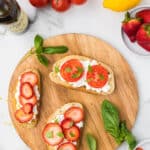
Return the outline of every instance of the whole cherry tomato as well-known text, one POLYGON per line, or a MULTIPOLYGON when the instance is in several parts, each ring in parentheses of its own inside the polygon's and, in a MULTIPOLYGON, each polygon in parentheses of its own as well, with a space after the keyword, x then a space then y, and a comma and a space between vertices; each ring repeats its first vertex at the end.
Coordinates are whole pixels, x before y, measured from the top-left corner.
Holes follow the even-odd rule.
POLYGON ((70 1, 74 4, 80 5, 86 2, 88 0, 72 0, 70 1))
POLYGON ((51 4, 52 8, 53 8, 57 11, 62 12, 67 10, 67 8, 68 10, 71 4, 71 1, 69 0, 51 0, 51 4))
POLYGON ((49 2, 49 0, 29 0, 32 5, 36 7, 42 7, 46 6, 49 2))

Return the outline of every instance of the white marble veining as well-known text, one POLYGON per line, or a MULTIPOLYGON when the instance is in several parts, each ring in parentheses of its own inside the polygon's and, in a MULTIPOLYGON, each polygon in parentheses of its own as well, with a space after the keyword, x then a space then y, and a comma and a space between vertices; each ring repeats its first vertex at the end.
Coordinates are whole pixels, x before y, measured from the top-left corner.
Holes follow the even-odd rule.
MULTIPOLYGON (((22 57, 33 45, 33 40, 34 36, 38 33, 47 38, 47 37, 65 33, 75 33, 73 32, 90 34, 101 38, 105 40, 117 48, 128 61, 132 68, 135 74, 135 76, 138 82, 140 101, 139 111, 136 123, 132 131, 136 137, 138 141, 143 139, 150 138, 150 116, 149 118, 150 110, 150 57, 145 57, 139 56, 134 54, 126 48, 121 38, 120 23, 123 19, 124 13, 113 12, 109 10, 102 7, 102 0, 89 0, 86 4, 82 6, 74 6, 68 11, 64 13, 58 13, 53 10, 48 6, 47 8, 38 10, 37 18, 36 22, 32 23, 29 28, 28 31, 23 34, 17 35, 8 32, 5 36, 0 36, 0 77, 1 81, 0 86, 0 137, 0 150, 7 150, 11 149, 16 150, 27 150, 29 149, 21 140, 13 127, 9 116, 7 104, 7 96, 8 86, 12 73, 16 66, 18 62, 22 57)), ((126 150, 128 145, 124 144, 117 150, 126 150)), ((140 4, 150 4, 150 0, 143 0, 140 4)))

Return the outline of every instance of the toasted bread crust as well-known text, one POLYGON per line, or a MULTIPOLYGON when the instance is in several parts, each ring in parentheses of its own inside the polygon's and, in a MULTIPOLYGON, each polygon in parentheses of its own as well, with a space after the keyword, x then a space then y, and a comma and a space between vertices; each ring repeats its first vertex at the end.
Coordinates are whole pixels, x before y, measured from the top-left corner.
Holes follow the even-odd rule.
MULTIPOLYGON (((20 126, 27 128, 32 128, 36 126, 38 122, 39 112, 38 115, 37 114, 36 119, 34 119, 29 123, 20 123, 19 122, 20 126)), ((41 85, 40 81, 41 83, 40 78, 40 74, 38 70, 34 69, 28 69, 24 71, 20 76, 24 73, 29 71, 33 72, 37 75, 38 79, 38 88, 40 94, 41 92, 41 85)), ((13 105, 15 106, 15 112, 17 110, 16 105, 17 102, 14 95, 13 105)), ((38 100, 37 107, 38 113, 40 110, 40 100, 38 100)), ((16 84, 17 86, 18 81, 16 84)))
POLYGON ((68 60, 73 59, 86 60, 94 60, 92 59, 84 56, 74 55, 69 55, 71 56, 67 56, 57 61, 53 66, 52 72, 49 75, 50 79, 57 84, 59 84, 63 86, 71 89, 75 89, 85 92, 95 94, 108 95, 112 93, 113 93, 113 92, 115 88, 115 81, 113 72, 110 67, 105 64, 101 62, 99 62, 97 63, 103 66, 103 67, 107 69, 110 75, 110 77, 108 81, 110 86, 111 86, 110 90, 107 92, 103 92, 103 91, 99 93, 95 91, 86 89, 85 87, 74 87, 67 82, 66 81, 62 81, 55 71, 55 67, 58 66, 56 67, 60 67, 60 65, 68 60))
MULTIPOLYGON (((67 110, 71 107, 75 106, 80 108, 83 109, 83 107, 80 103, 72 102, 73 103, 68 103, 64 105, 58 109, 52 114, 51 115, 48 119, 47 123, 49 123, 53 120, 54 120, 57 115, 59 115, 64 114, 66 110, 67 110)), ((47 145, 47 149, 50 150, 57 150, 57 147, 47 145)), ((77 143, 77 148, 79 145, 79 140, 77 143)), ((80 130, 82 131, 82 127, 80 130)))

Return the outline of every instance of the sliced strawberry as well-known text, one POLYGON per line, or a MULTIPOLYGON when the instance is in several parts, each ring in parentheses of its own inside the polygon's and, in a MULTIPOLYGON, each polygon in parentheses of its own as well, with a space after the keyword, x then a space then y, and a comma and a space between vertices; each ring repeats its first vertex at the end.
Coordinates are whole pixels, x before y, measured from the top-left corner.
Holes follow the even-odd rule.
POLYGON ((25 103, 27 104, 23 105, 23 110, 25 114, 29 114, 33 112, 33 105, 30 103, 25 103))
POLYGON ((37 99, 35 95, 34 95, 29 99, 27 99, 22 96, 19 96, 19 101, 21 105, 26 105, 24 104, 29 103, 33 105, 33 106, 37 103, 37 99))
POLYGON ((31 84, 27 82, 23 83, 22 83, 20 88, 20 92, 21 96, 22 96, 27 99, 29 99, 34 95, 33 88, 31 84))
POLYGON ((70 108, 66 111, 64 115, 66 119, 67 118, 68 118, 72 119, 75 123, 77 123, 83 120, 84 118, 84 114, 83 109, 82 109, 78 107, 72 107, 70 108))
POLYGON ((139 18, 133 18, 131 17, 129 12, 128 11, 125 15, 125 18, 123 22, 122 23, 122 28, 125 33, 126 33, 129 38, 131 42, 135 42, 136 40, 135 35, 136 37, 136 34, 142 23, 141 19, 139 18))
POLYGON ((143 24, 138 31, 136 37, 137 43, 146 50, 150 52, 150 23, 146 23, 148 24, 143 24))
POLYGON ((20 79, 21 83, 28 82, 33 86, 37 84, 38 83, 38 79, 37 75, 33 72, 29 71, 30 72, 25 72, 25 73, 21 75, 21 81, 20 79))
POLYGON ((63 141, 64 137, 62 129, 60 125, 56 123, 50 123, 46 125, 42 133, 43 138, 46 143, 52 146, 55 146, 59 144, 63 141))
POLYGON ((59 146, 57 150, 77 150, 76 146, 69 142, 65 143, 64 143, 59 146))
POLYGON ((150 23, 150 9, 145 9, 143 10, 142 10, 136 13, 136 17, 142 18, 145 24, 146 23, 150 23))
POLYGON ((64 134, 66 139, 69 141, 73 142, 78 140, 80 137, 80 129, 76 126, 72 126, 71 128, 67 129, 64 130, 64 134))
POLYGON ((61 124, 61 126, 63 129, 67 129, 71 128, 74 124, 73 120, 69 118, 67 118, 63 120, 61 124))
POLYGON ((33 116, 33 113, 28 114, 24 113, 24 110, 22 108, 18 110, 15 112, 15 118, 21 123, 25 123, 31 120, 33 116))

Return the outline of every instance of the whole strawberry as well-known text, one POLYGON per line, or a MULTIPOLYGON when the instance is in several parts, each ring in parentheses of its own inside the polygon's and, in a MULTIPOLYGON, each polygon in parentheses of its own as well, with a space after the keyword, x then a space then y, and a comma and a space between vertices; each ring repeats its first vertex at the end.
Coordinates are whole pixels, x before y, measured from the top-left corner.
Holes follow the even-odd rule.
POLYGON ((135 18, 131 17, 129 12, 128 11, 125 15, 125 18, 122 23, 122 28, 125 33, 126 33, 129 38, 131 42, 135 42, 136 40, 136 34, 142 23, 142 20, 139 18, 135 18))
POLYGON ((146 50, 150 52, 150 23, 146 23, 148 24, 143 24, 138 31, 136 37, 137 43, 146 50))
POLYGON ((150 9, 145 9, 143 10, 142 10, 136 13, 136 17, 138 17, 142 19, 144 23, 150 23, 150 9))

